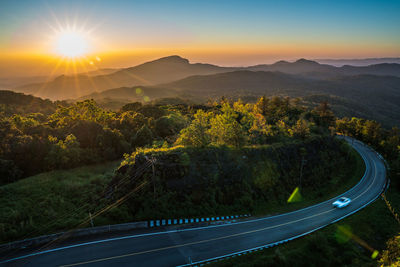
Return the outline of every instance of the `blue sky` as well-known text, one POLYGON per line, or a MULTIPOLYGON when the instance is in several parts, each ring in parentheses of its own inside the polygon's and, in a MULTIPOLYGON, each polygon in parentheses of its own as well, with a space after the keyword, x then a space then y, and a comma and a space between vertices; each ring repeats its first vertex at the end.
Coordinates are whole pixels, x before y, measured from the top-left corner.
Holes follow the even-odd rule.
POLYGON ((276 1, 124 1, 120 0, 108 1, 13 1, 3 0, 0 10, 0 52, 7 53, 29 52, 44 53, 49 49, 48 38, 54 30, 73 25, 90 33, 93 40, 92 50, 98 53, 125 51, 141 51, 148 54, 181 53, 203 60, 215 58, 215 63, 230 64, 229 60, 223 60, 223 53, 228 58, 236 54, 237 58, 231 64, 249 63, 260 57, 264 59, 283 59, 304 57, 319 58, 347 58, 400 56, 400 1, 276 1))

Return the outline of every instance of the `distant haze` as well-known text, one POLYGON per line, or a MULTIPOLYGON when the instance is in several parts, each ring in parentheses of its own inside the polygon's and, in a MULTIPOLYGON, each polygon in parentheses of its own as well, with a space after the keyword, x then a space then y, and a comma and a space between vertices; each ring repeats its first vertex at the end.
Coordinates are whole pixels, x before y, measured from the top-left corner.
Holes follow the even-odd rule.
POLYGON ((400 64, 392 63, 375 64, 366 66, 348 66, 337 67, 327 64, 321 64, 311 60, 301 59, 291 62, 282 60, 272 64, 261 64, 245 67, 225 67, 209 64, 191 63, 189 60, 176 55, 172 55, 127 68, 117 69, 107 69, 76 75, 63 75, 44 81, 26 80, 28 84, 16 86, 11 90, 54 100, 93 99, 104 104, 111 103, 115 107, 124 103, 137 101, 146 102, 163 98, 184 98, 194 102, 203 102, 223 96, 238 97, 245 99, 253 99, 260 96, 285 95, 293 97, 306 97, 310 102, 327 101, 334 103, 334 109, 342 115, 351 116, 357 116, 375 119, 387 125, 400 125, 399 113, 400 115, 400 64), (353 112, 356 106, 358 113, 353 112))
POLYGON ((327 64, 340 67, 341 66, 345 65, 360 66, 364 66, 376 64, 387 63, 395 63, 400 64, 400 57, 396 57, 398 58, 376 58, 356 59, 315 59, 316 62, 323 64, 327 64))

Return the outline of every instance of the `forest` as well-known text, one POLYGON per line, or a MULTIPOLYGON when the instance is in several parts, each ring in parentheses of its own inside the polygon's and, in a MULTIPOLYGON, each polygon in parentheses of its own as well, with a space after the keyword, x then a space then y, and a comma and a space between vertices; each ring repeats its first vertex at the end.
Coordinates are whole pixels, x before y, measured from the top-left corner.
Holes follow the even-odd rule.
POLYGON ((308 111, 287 98, 276 97, 271 99, 261 98, 256 105, 239 102, 231 103, 224 99, 207 106, 173 105, 143 105, 138 102, 128 104, 115 112, 102 109, 92 99, 72 104, 59 103, 57 107, 51 102, 44 105, 32 105, 32 111, 15 112, 18 105, 3 104, 0 120, 2 142, 0 146, 1 172, 1 183, 4 184, 45 171, 69 168, 117 159, 139 147, 168 147, 179 144, 188 146, 201 147, 211 145, 222 145, 241 147, 246 145, 269 144, 290 138, 304 139, 314 135, 330 133, 329 127, 334 124, 334 116, 326 105, 312 111, 308 111))

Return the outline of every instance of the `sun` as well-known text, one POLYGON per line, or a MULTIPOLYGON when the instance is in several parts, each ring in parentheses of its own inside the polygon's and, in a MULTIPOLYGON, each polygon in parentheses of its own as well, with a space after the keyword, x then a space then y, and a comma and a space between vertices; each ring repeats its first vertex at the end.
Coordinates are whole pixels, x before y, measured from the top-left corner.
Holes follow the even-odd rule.
POLYGON ((64 57, 72 58, 76 58, 84 56, 88 51, 88 42, 84 35, 81 32, 72 30, 65 30, 61 31, 57 34, 55 46, 56 53, 64 57))

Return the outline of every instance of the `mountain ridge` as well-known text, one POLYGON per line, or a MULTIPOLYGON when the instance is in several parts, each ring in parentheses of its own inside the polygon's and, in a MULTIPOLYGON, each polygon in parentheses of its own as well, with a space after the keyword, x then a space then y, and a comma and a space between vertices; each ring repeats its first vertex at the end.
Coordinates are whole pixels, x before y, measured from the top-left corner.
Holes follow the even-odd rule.
POLYGON ((107 74, 97 75, 90 76, 90 75, 81 74, 70 76, 61 75, 51 81, 44 83, 34 83, 14 88, 14 91, 31 94, 44 98, 48 98, 54 100, 73 99, 94 93, 99 93, 109 89, 122 87, 145 86, 152 86, 169 83, 193 76, 198 75, 208 75, 243 70, 249 71, 280 72, 290 74, 300 75, 304 78, 323 81, 343 76, 364 74, 400 76, 400 64, 382 64, 359 67, 351 66, 336 67, 301 58, 294 62, 278 61, 273 64, 264 64, 246 67, 223 67, 215 65, 203 63, 190 63, 190 61, 177 55, 174 55, 161 58, 131 67, 117 70, 107 74))

